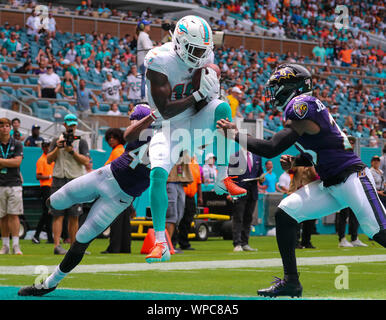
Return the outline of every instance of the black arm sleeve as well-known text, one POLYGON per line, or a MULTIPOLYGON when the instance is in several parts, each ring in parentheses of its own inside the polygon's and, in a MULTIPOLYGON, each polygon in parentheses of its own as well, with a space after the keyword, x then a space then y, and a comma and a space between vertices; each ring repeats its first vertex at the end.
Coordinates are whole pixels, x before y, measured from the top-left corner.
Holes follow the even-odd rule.
POLYGON ((245 135, 237 133, 235 140, 240 143, 247 142, 247 149, 251 152, 260 156, 267 158, 272 158, 279 155, 295 143, 299 136, 299 134, 293 129, 289 127, 285 127, 284 129, 274 134, 272 138, 268 140, 257 139, 249 135, 245 135))

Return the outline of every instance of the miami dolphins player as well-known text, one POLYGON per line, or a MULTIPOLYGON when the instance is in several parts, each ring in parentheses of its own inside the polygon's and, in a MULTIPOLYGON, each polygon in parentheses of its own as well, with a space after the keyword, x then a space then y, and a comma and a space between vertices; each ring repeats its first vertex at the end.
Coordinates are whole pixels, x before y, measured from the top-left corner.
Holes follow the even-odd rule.
POLYGON ((78 203, 90 202, 96 199, 85 221, 76 234, 76 240, 72 245, 61 262, 50 276, 41 283, 22 288, 18 292, 18 296, 41 296, 55 290, 60 281, 81 262, 85 252, 91 241, 107 228, 121 212, 127 208, 133 202, 134 198, 139 196, 148 188, 150 169, 148 165, 147 152, 151 132, 144 131, 154 122, 150 107, 146 105, 137 105, 130 117, 131 123, 123 135, 128 142, 122 155, 110 164, 71 181, 49 197, 49 205, 54 208, 62 210, 78 203), (143 131, 143 138, 137 139, 143 131), (149 139, 145 137, 149 132, 149 139))
POLYGON ((148 96, 148 100, 151 107, 157 110, 156 123, 163 122, 163 128, 156 131, 150 143, 149 154, 151 164, 150 183, 149 191, 150 195, 150 205, 157 242, 145 260, 150 263, 170 260, 170 256, 165 239, 165 218, 168 205, 166 186, 168 175, 183 148, 177 139, 172 138, 174 133, 181 129, 189 130, 192 137, 194 129, 210 129, 214 132, 213 145, 213 150, 217 157, 224 159, 223 163, 217 163, 218 173, 214 191, 218 194, 228 193, 235 198, 246 194, 246 190, 237 186, 227 175, 227 167, 229 156, 226 147, 226 143, 218 143, 223 137, 216 132, 216 122, 221 119, 231 119, 231 109, 227 103, 219 99, 219 80, 215 71, 210 68, 206 68, 206 72, 201 73, 199 89, 195 91, 192 84, 192 77, 195 71, 209 63, 213 63, 213 36, 209 24, 202 18, 195 16, 185 16, 177 22, 175 29, 172 35, 172 41, 150 51, 145 58, 148 96), (165 131, 165 120, 168 120, 169 131, 165 131))
MULTIPOLYGON (((275 214, 277 242, 282 259, 284 270, 284 279, 276 278, 272 286, 266 289, 258 290, 258 295, 273 297, 280 296, 301 296, 303 288, 299 281, 295 255, 297 224, 305 220, 317 219, 339 211, 344 208, 349 207, 353 210, 365 234, 386 248, 386 218, 385 209, 377 194, 372 175, 367 167, 353 151, 347 137, 340 129, 327 109, 320 100, 312 95, 312 78, 310 72, 305 68, 296 64, 284 64, 277 67, 273 72, 267 83, 267 89, 270 101, 274 108, 284 109, 285 127, 274 135, 271 140, 261 140, 236 132, 233 137, 237 141, 246 138, 248 150, 263 157, 270 158, 277 156, 296 143, 300 144, 299 149, 301 153, 296 157, 282 155, 280 160, 283 169, 287 170, 295 166, 314 166, 322 181, 315 181, 303 187, 281 201, 275 214), (316 153, 316 159, 312 156, 312 152, 316 153)), ((220 120, 217 128, 238 130, 233 124, 226 120, 220 120)))

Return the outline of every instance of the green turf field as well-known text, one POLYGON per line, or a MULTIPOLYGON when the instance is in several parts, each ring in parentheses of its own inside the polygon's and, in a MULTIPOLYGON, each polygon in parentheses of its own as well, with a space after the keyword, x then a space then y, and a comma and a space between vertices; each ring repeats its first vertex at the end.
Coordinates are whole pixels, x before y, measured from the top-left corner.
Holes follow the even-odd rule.
MULTIPOLYGON (((232 242, 213 237, 204 242, 191 242, 195 250, 172 256, 172 262, 165 264, 146 264, 140 252, 142 241, 133 240, 131 254, 100 254, 109 245, 107 240, 97 239, 88 247, 91 254, 84 257, 79 267, 86 267, 72 273, 62 281, 57 290, 49 294, 45 299, 76 299, 79 291, 59 290, 63 288, 99 290, 86 296, 91 299, 164 299, 166 294, 168 299, 190 299, 207 297, 213 299, 233 298, 256 299, 256 290, 269 286, 273 276, 282 277, 282 270, 277 249, 275 237, 251 237, 250 242, 251 247, 259 248, 257 252, 233 252, 232 242), (121 296, 112 292, 121 292, 121 296)), ((306 265, 299 264, 300 279, 304 288, 303 298, 371 299, 386 299, 386 250, 376 243, 368 240, 363 234, 359 238, 370 246, 366 248, 338 248, 337 235, 318 235, 311 238, 316 249, 297 249, 297 257, 311 262, 306 265), (335 286, 336 278, 341 275, 335 272, 337 265, 344 265, 348 272, 348 289, 337 289, 335 286), (369 262, 355 262, 358 256, 372 256, 369 262), (349 259, 347 263, 343 263, 336 259, 349 259)), ((17 298, 16 294, 18 287, 32 284, 37 275, 33 273, 34 266, 43 265, 52 268, 59 263, 64 256, 53 256, 53 245, 44 244, 36 245, 27 240, 21 240, 21 246, 24 256, 5 255, 0 257, 0 300, 17 298), (8 274, 10 270, 18 274, 8 274), (33 266, 28 269, 22 269, 26 266, 33 266)))

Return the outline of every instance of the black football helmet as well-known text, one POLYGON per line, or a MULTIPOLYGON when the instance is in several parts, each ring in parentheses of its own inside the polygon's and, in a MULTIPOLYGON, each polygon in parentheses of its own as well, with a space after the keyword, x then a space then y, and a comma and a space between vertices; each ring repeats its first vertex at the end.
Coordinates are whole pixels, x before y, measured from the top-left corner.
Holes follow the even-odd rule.
POLYGON ((282 111, 290 101, 296 96, 307 93, 312 93, 312 77, 310 72, 304 67, 300 65, 287 63, 289 64, 280 64, 272 73, 266 84, 266 95, 272 107, 282 111))

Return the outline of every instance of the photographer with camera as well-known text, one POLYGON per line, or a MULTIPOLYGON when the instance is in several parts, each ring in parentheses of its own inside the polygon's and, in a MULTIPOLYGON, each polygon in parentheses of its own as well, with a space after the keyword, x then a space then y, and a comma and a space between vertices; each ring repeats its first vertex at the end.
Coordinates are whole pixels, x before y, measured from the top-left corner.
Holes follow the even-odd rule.
MULTIPOLYGON (((76 115, 72 114, 67 114, 64 118, 64 126, 66 131, 52 141, 49 152, 47 155, 47 164, 55 162, 51 192, 52 195, 63 186, 73 179, 86 174, 85 166, 89 163, 89 148, 87 142, 76 134, 76 130, 78 123, 76 115)), ((58 254, 63 255, 68 251, 60 246, 60 238, 62 230, 64 215, 68 215, 68 229, 71 245, 75 240, 75 236, 78 229, 78 218, 83 212, 81 203, 66 210, 51 210, 53 215, 53 220, 54 254, 58 254)))

